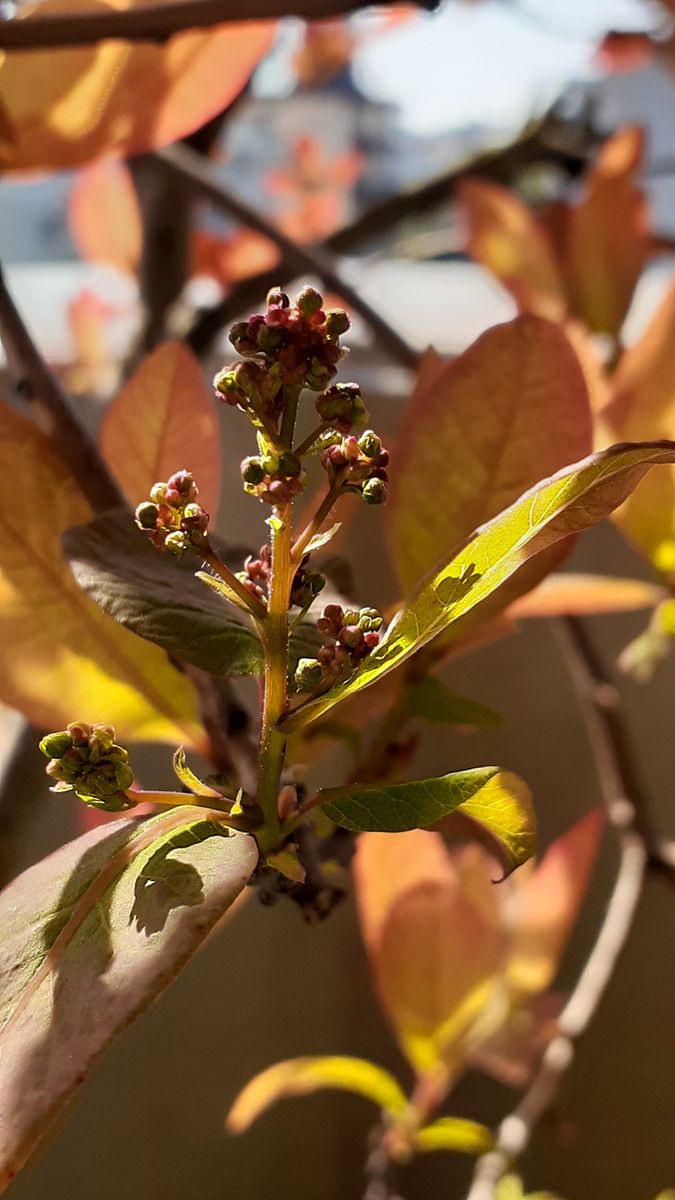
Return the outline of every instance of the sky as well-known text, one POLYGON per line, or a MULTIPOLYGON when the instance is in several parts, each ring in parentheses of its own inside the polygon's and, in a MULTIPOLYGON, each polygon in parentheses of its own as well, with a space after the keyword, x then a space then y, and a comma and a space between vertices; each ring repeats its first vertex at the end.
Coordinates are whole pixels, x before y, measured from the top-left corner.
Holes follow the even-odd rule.
MULTIPOLYGON (((401 126, 409 132, 427 137, 470 125, 486 125, 507 131, 521 126, 530 116, 543 111, 570 82, 594 77, 593 52, 599 36, 608 28, 625 29, 643 28, 653 9, 645 0, 487 0, 475 5, 448 3, 437 13, 422 16, 381 35, 365 39, 354 60, 356 84, 374 100, 398 105, 401 126)), ((284 71, 282 51, 263 82, 263 90, 292 87, 291 74, 284 71)), ((372 17, 355 18, 365 25, 372 17)))

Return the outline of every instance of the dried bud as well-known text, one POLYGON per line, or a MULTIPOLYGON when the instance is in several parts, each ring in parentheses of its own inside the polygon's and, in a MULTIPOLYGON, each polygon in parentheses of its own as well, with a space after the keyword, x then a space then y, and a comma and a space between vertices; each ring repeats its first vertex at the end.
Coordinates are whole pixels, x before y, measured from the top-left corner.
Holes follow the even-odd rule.
POLYGON ((320 662, 314 658, 301 658, 297 665, 295 673, 295 683, 298 691, 312 691, 320 684, 323 676, 323 671, 320 662))
POLYGON ((371 478, 364 483, 361 489, 362 496, 365 502, 372 505, 378 505, 384 503, 387 498, 387 488, 385 482, 378 478, 371 478))

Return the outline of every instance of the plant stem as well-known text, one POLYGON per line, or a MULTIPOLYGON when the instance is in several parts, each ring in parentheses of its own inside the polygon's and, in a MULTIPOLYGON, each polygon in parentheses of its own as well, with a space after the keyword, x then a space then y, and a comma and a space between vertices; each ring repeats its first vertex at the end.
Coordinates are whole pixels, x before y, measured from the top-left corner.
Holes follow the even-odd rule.
POLYGON ((318 533, 323 522, 324 522, 341 493, 341 488, 333 485, 329 489, 314 516, 293 544, 291 552, 291 560, 294 565, 300 562, 307 546, 313 537, 318 533))
POLYGON ((202 558, 207 562, 226 585, 237 595, 244 605, 257 621, 263 621, 267 615, 267 609, 258 598, 253 595, 237 577, 233 571, 229 568, 210 547, 201 550, 202 558))
POLYGON ((330 427, 328 422, 322 421, 295 449, 295 453, 302 458, 312 447, 324 431, 330 427))
POLYGON ((271 540, 272 562, 268 605, 266 619, 261 631, 265 658, 265 672, 257 801, 263 815, 264 823, 259 840, 261 852, 275 848, 280 839, 281 831, 277 805, 281 774, 283 767, 286 737, 277 726, 287 707, 288 631, 289 596, 293 573, 291 560, 292 510, 289 502, 274 509, 271 540))

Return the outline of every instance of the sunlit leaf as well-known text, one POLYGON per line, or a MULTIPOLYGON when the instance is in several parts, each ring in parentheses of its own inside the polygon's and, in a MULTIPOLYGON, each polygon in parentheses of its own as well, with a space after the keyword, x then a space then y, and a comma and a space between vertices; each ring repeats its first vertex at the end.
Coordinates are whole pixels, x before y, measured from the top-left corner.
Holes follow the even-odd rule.
POLYGON ((592 330, 615 335, 619 333, 649 251, 648 221, 645 197, 636 184, 642 166, 644 147, 643 133, 638 126, 626 126, 618 131, 604 143, 593 166, 587 175, 580 203, 571 209, 569 216, 567 255, 568 277, 574 311, 583 318, 592 330))
POLYGON ((507 615, 512 618, 548 618, 567 614, 590 615, 597 613, 631 611, 655 607, 666 595, 665 590, 657 585, 640 580, 569 572, 551 575, 532 591, 516 600, 507 610, 507 615))
POLYGON ((445 776, 400 784, 376 785, 356 785, 319 790, 318 800, 329 819, 338 825, 356 832, 369 831, 396 833, 435 825, 458 809, 480 823, 501 844, 507 870, 513 870, 534 853, 535 833, 531 796, 527 787, 518 776, 494 766, 452 773, 445 776))
POLYGON ((8 489, 4 499, 0 536, 0 635, 3 645, 3 670, 0 679, 0 697, 42 728, 57 729, 76 718, 115 724, 122 741, 132 738, 194 743, 200 737, 195 696, 191 686, 156 647, 144 643, 103 614, 77 586, 62 556, 60 537, 65 528, 89 518, 90 508, 73 479, 37 427, 0 403, 0 471, 8 489))
POLYGON ((457 194, 467 226, 466 244, 469 254, 489 270, 513 296, 521 311, 535 313, 558 322, 564 318, 567 306, 564 284, 553 248, 544 231, 525 203, 511 190, 486 180, 468 179, 459 182, 457 194))
POLYGON ((484 704, 453 694, 435 676, 427 676, 406 691, 405 701, 410 716, 427 720, 434 723, 480 727, 501 725, 502 716, 495 710, 484 704))
MULTIPOLYGON (((612 401, 600 414, 610 438, 632 440, 675 436, 675 356, 672 351, 675 335, 675 285, 670 287, 642 337, 622 354, 612 380, 612 401)), ((614 515, 615 523, 662 569, 668 570, 668 564, 661 550, 675 540, 675 468, 654 474, 614 515)))
MULTIPOLYGON (((162 146, 193 131, 223 109, 235 98, 276 36, 273 22, 250 22, 176 34, 163 45, 106 40, 94 47, 7 53, 0 64, 0 91, 15 140, 0 145, 0 164, 5 170, 69 168, 106 154, 131 155, 162 146)), ((47 0, 27 11, 22 7, 22 20, 74 9, 73 0, 47 0)), ((129 7, 128 3, 107 4, 100 0, 86 0, 87 12, 129 7)))
POLYGON ((424 370, 406 411, 393 458, 391 497, 388 509, 393 557, 404 592, 408 592, 417 580, 480 525, 495 516, 539 480, 589 453, 592 448, 591 415, 585 379, 576 353, 564 331, 539 317, 525 316, 490 329, 465 352, 442 369, 424 370))
POLYGON ((628 496, 652 465, 675 462, 675 442, 654 442, 635 445, 622 443, 583 460, 537 485, 474 535, 454 557, 427 577, 390 625, 383 640, 355 674, 316 699, 301 706, 282 723, 289 732, 303 727, 346 695, 360 691, 382 675, 403 663, 410 655, 495 592, 531 558, 566 536, 597 524, 628 496))
POLYGON ((109 159, 89 166, 78 174, 68 196, 68 218, 71 235, 80 256, 88 261, 108 263, 127 273, 134 274, 140 261, 142 249, 142 217, 130 170, 126 165, 109 159))
POLYGON ((200 504, 216 516, 220 486, 221 460, 219 429, 215 405, 197 359, 185 344, 173 341, 162 345, 147 357, 119 393, 106 412, 101 431, 101 447, 105 458, 133 505, 147 498, 153 483, 165 480, 176 471, 185 468, 192 471, 200 490, 200 504))
POLYGON ((338 1089, 356 1093, 375 1103, 379 1108, 392 1115, 400 1115, 406 1108, 406 1098, 396 1080, 381 1068, 363 1059, 343 1056, 324 1056, 299 1058, 278 1063, 259 1074, 249 1082, 239 1095, 227 1117, 227 1128, 234 1133, 242 1132, 275 1102, 283 1098, 305 1095, 324 1088, 338 1089))
POLYGON ((225 289, 250 276, 270 269, 278 263, 280 256, 279 249, 271 240, 252 230, 242 229, 225 238, 206 230, 198 230, 192 235, 190 272, 195 275, 204 275, 212 277, 225 289))
POLYGON ((571 829, 552 844, 529 878, 525 878, 519 888, 512 933, 507 976, 510 987, 518 994, 533 994, 543 991, 553 980, 586 891, 603 828, 603 812, 596 809, 576 823, 571 829))
POLYGON ((532 857, 536 849, 536 817, 530 790, 520 777, 510 772, 500 772, 472 797, 454 811, 443 817, 435 827, 444 837, 452 839, 474 840, 480 843, 502 867, 502 879, 532 857))
POLYGON ((0 1050, 3 1066, 0 1088, 0 1187, 8 1185, 107 1044, 169 983, 243 889, 259 858, 253 838, 227 832, 208 809, 196 809, 188 815, 175 809, 149 821, 123 820, 85 834, 21 875, 0 896, 3 937, 0 952, 0 1050))
POLYGON ((395 835, 367 833, 358 839, 354 865, 356 892, 364 939, 380 1000, 391 1021, 404 1052, 418 1071, 432 1070, 442 1061, 451 1071, 459 1069, 471 1050, 499 1027, 504 1017, 505 993, 500 981, 506 947, 498 918, 496 893, 482 852, 473 846, 451 860, 438 834, 419 830, 395 835))
POLYGON ((414 1134, 414 1145, 417 1152, 446 1151, 454 1151, 477 1155, 485 1153, 491 1149, 494 1143, 494 1135, 487 1127, 471 1120, 453 1117, 441 1117, 432 1124, 422 1128, 414 1134))

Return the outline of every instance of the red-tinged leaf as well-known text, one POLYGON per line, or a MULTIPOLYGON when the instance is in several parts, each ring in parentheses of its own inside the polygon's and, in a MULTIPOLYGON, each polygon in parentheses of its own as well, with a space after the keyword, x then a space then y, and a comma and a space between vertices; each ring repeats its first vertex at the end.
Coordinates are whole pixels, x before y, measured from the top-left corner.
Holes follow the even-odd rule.
MULTIPOLYGON (((160 147, 193 131, 223 109, 238 95, 259 60, 269 50, 276 32, 272 21, 220 25, 212 29, 177 33, 163 45, 107 40, 92 48, 44 50, 6 55, 0 64, 0 88, 14 140, 0 144, 0 165, 6 170, 69 168, 109 154, 128 156, 160 147)), ((121 1, 115 5, 89 0, 74 5, 72 0, 48 0, 22 12, 22 21, 79 7, 91 11, 132 6, 121 1)))
POLYGON ((595 62, 599 69, 614 74, 628 72, 641 69, 653 60, 657 52, 657 44, 647 33, 626 31, 610 31, 601 41, 595 52, 595 62))
POLYGON ((225 290, 235 283, 255 274, 270 269, 278 263, 280 255, 278 247, 267 238, 251 230, 242 229, 225 239, 205 230, 198 230, 193 234, 191 250, 192 255, 191 274, 212 276, 225 290))
POLYGON ((186 468, 194 473, 200 490, 200 501, 211 514, 217 512, 220 483, 220 438, 215 404, 196 357, 183 343, 169 342, 162 345, 143 362, 107 410, 101 429, 101 447, 106 460, 133 505, 147 498, 153 483, 166 479, 177 470, 186 468))
MULTIPOLYGON (((622 354, 612 381, 612 396, 610 404, 601 413, 599 422, 604 423, 608 439, 657 438, 675 436, 675 356, 673 349, 675 334, 675 284, 669 289, 642 337, 622 354)), ((662 547, 667 547, 675 537, 675 470, 671 468, 654 474, 616 513, 614 519, 621 529, 653 560, 658 560, 662 547)))
POLYGON ((551 575, 532 591, 514 602, 505 612, 510 619, 535 618, 549 618, 568 614, 587 615, 612 612, 631 611, 654 607, 667 597, 667 592, 657 585, 639 580, 595 575, 576 574, 571 572, 551 575))
POLYGON ((393 458, 391 499, 388 509, 392 550, 398 576, 405 591, 477 526, 496 515, 542 477, 588 453, 591 448, 591 417, 586 384, 577 356, 563 329, 541 318, 528 315, 486 331, 464 354, 441 368, 436 359, 427 360, 404 417, 393 458))
POLYGON ((170 664, 163 651, 128 632, 106 615, 79 589, 61 552, 61 537, 66 529, 90 518, 90 509, 77 484, 36 426, 0 403, 0 478, 5 481, 5 492, 0 491, 3 513, 0 531, 0 637, 3 647, 3 668, 0 678, 0 698, 41 728, 58 729, 74 719, 114 723, 122 740, 137 739, 198 743, 201 735, 195 694, 189 682, 170 664))
MULTIPOLYGON (((508 981, 513 992, 520 997, 542 992, 553 980, 585 894, 603 830, 604 818, 601 810, 593 810, 553 843, 529 877, 525 868, 518 891, 509 952, 508 981)), ((519 876, 514 875, 514 883, 518 886, 519 876)))
POLYGON ((551 244, 545 232, 524 202, 511 191, 497 184, 477 179, 469 179, 459 182, 457 194, 466 222, 466 245, 471 256, 493 274, 513 296, 521 311, 535 313, 555 321, 561 321, 566 314, 567 304, 563 279, 551 244))
POLYGON ((581 202, 569 212, 567 269, 573 309, 594 331, 618 335, 631 302, 634 290, 649 253, 648 217, 645 198, 637 183, 643 160, 643 133, 637 126, 625 126, 605 142, 586 180, 581 202))
POLYGON ((107 323, 111 317, 118 315, 121 310, 111 306, 90 289, 83 289, 68 306, 68 318, 74 345, 74 360, 63 369, 63 377, 68 390, 76 394, 97 395, 109 394, 118 377, 118 367, 110 358, 106 337, 107 323))
POLYGON ((68 218, 71 235, 80 256, 89 261, 108 263, 127 273, 134 274, 142 256, 142 217, 130 170, 125 164, 111 160, 97 162, 82 170, 76 178, 68 198, 68 218))
POLYGON ((9 1184, 112 1038, 129 1024, 176 975, 245 886, 259 858, 254 840, 243 834, 229 835, 209 809, 174 809, 149 821, 123 820, 84 835, 21 875, 0 896, 3 936, 0 951, 0 1191, 9 1184))
POLYGON ((417 1070, 432 1070, 441 1060, 452 1070, 458 1069, 471 1049, 498 1026, 503 1018, 503 994, 499 980, 504 960, 504 940, 498 924, 497 901, 482 852, 472 847, 452 862, 436 833, 416 831, 397 835, 365 834, 358 840, 355 864, 355 878, 361 923, 378 992, 406 1055, 417 1070))
POLYGON ((564 997, 555 993, 545 993, 533 997, 513 1009, 502 1028, 475 1050, 471 1056, 470 1065, 506 1085, 515 1088, 526 1087, 540 1063, 542 1054, 557 1031, 556 1021, 564 1005, 564 997))

